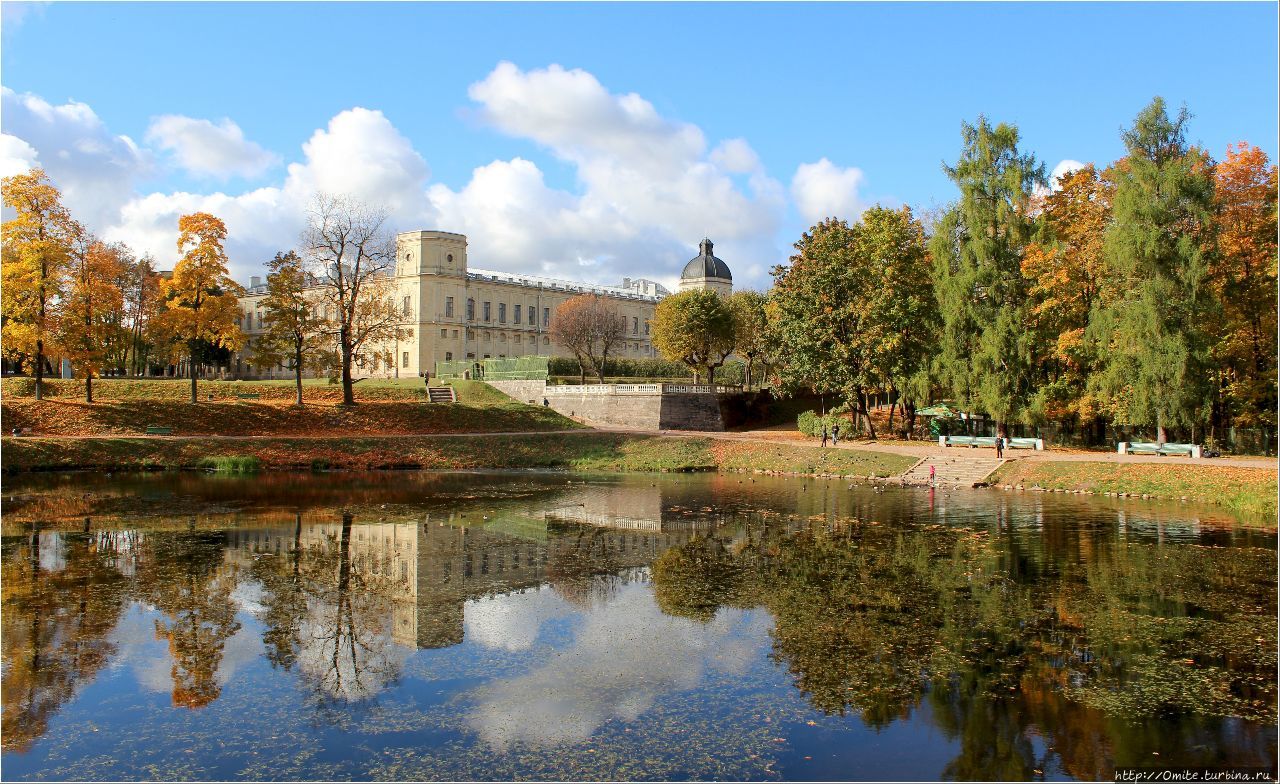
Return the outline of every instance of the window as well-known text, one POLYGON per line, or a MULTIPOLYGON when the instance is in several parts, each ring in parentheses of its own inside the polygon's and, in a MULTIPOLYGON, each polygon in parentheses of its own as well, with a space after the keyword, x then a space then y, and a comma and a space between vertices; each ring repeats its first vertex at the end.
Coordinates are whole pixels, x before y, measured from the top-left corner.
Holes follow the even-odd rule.
POLYGON ((514 341, 517 345, 522 343, 522 337, 519 333, 514 336, 514 341))
POLYGON ((485 342, 489 342, 491 340, 492 334, 492 333, 486 331, 483 336, 483 338, 485 342))
POLYGON ((536 319, 537 309, 535 304, 530 303, 527 310, 528 314, 528 324, 533 327, 536 323, 536 319))
POLYGON ((650 333, 650 323, 646 320, 645 324, 644 325, 644 333, 647 337, 650 333))
POLYGON ((410 358, 409 352, 405 351, 402 356, 402 368, 409 368, 410 358))
POLYGON ((447 258, 447 263, 452 264, 453 262, 453 255, 448 253, 447 258))
POLYGON ((459 330, 453 328, 452 332, 452 336, 454 339, 458 338, 459 334, 459 330))
POLYGON ((440 329, 440 337, 443 338, 447 338, 448 336, 448 330, 446 329, 440 329))
POLYGON ((514 324, 518 325, 521 324, 522 308, 521 304, 514 304, 514 324))
POLYGON ((542 325, 545 327, 549 326, 550 316, 550 308, 543 308, 543 312, 542 325))
POLYGON ((491 303, 486 300, 483 304, 483 319, 487 322, 491 321, 491 303))
POLYGON ((257 329, 263 329, 263 322, 262 313, 258 311, 257 315, 256 322, 257 329))
POLYGON ((499 319, 499 323, 506 324, 507 314, 507 308, 505 303, 499 303, 498 308, 499 319))
POLYGON ((453 357, 452 352, 446 352, 445 355, 445 361, 452 361, 453 357))
POLYGON ((632 330, 633 334, 638 334, 639 330, 639 326, 638 317, 633 317, 633 321, 632 330))
POLYGON ((405 296, 403 300, 402 309, 403 316, 407 316, 411 315, 411 299, 409 296, 405 296))
POLYGON ((454 297, 446 297, 445 308, 445 316, 448 318, 452 318, 454 314, 454 297))
POLYGON ((466 308, 466 318, 469 320, 475 320, 475 303, 474 299, 468 298, 466 308))

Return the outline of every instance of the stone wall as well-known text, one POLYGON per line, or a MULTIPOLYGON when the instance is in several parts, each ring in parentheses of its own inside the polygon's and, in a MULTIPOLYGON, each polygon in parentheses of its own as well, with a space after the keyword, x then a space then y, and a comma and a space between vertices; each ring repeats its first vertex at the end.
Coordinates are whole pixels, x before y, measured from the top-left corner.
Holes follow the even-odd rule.
POLYGON ((571 393, 572 387, 558 387, 555 393, 549 395, 544 381, 512 381, 492 380, 487 383, 520 402, 541 406, 545 399, 549 406, 560 413, 594 425, 645 430, 681 430, 721 432, 725 429, 721 409, 723 395, 690 393, 619 394, 571 393))

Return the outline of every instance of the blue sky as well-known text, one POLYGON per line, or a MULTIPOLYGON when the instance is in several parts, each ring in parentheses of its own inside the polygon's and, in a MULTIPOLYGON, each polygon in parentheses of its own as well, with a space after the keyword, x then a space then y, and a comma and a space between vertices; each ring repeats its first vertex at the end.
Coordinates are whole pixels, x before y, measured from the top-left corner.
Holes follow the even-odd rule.
POLYGON ((235 271, 243 275, 295 238, 307 189, 342 189, 388 205, 396 230, 426 227, 467 232, 472 265, 606 281, 627 273, 669 280, 707 232, 744 285, 760 287, 813 216, 854 213, 875 202, 930 207, 955 195, 940 166, 958 155, 960 122, 980 115, 1018 124, 1025 145, 1052 169, 1062 161, 1109 162, 1122 154, 1120 131, 1155 94, 1192 110, 1190 138, 1220 157, 1228 143, 1246 139, 1275 156, 1277 133, 1277 7, 1275 3, 779 4, 58 3, 36 6, 5 3, 0 79, 4 87, 4 174, 37 163, 47 168, 94 230, 166 259, 183 209, 225 210, 235 271))

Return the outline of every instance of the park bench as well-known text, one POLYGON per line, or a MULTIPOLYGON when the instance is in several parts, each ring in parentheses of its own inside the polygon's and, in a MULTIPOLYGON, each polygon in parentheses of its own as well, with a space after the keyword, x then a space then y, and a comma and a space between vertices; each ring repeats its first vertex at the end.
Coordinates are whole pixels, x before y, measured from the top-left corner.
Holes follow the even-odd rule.
POLYGON ((1196 458, 1202 457, 1202 449, 1199 445, 1174 443, 1159 444, 1154 442, 1119 442, 1117 451, 1122 454, 1153 455, 1171 456, 1180 455, 1196 458))
POLYGON ((172 427, 148 426, 145 430, 145 435, 168 435, 172 434, 172 427))
POLYGON ((971 448, 978 447, 989 447, 994 448, 995 444, 995 437, 959 436, 939 436, 939 445, 944 447, 955 446, 967 446, 971 448))
POLYGON ((246 400, 257 400, 261 399, 261 394, 256 392, 251 393, 237 393, 236 396, 237 399, 246 400))
POLYGON ((1044 451, 1044 444, 1043 439, 1023 437, 1011 438, 1006 439, 1006 448, 1013 449, 1033 449, 1039 451, 1044 451))

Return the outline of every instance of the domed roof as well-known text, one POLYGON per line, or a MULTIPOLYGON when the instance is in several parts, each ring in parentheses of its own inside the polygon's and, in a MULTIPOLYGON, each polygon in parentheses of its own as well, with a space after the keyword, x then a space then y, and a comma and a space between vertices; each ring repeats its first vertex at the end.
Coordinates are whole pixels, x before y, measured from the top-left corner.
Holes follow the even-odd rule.
POLYGON ((717 278, 732 281, 732 274, 725 262, 713 255, 713 244, 708 238, 700 242, 700 255, 690 260, 683 270, 681 278, 685 280, 708 278, 717 278))

